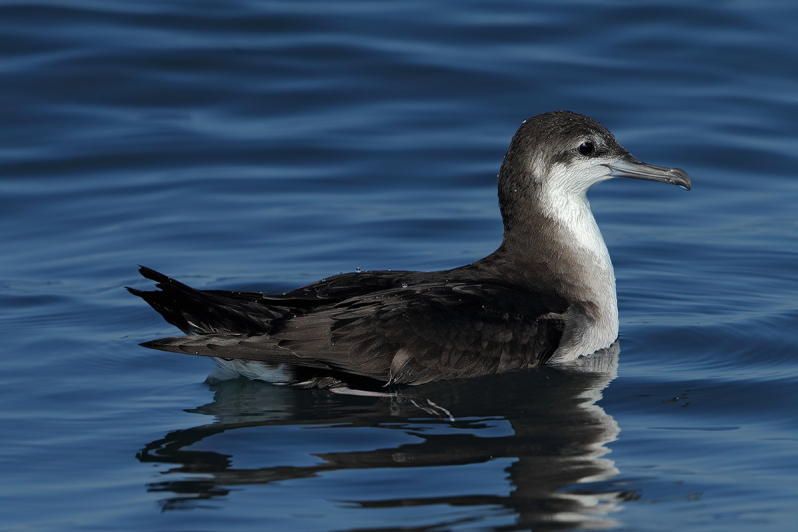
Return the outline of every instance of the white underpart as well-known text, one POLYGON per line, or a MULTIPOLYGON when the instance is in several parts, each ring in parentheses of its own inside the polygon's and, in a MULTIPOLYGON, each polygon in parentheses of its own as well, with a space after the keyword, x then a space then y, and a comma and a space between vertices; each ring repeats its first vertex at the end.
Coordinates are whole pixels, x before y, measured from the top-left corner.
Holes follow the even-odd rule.
POLYGON ((284 383, 293 380, 293 373, 290 367, 284 364, 267 364, 259 361, 235 360, 227 360, 220 358, 213 358, 217 366, 208 377, 219 380, 227 380, 237 378, 240 376, 255 380, 260 380, 272 383, 284 383))
POLYGON ((563 342, 552 358, 551 362, 567 362, 609 346, 618 338, 618 314, 614 271, 606 245, 590 208, 586 193, 594 185, 610 178, 609 169, 594 159, 587 159, 567 165, 557 163, 551 167, 543 192, 546 196, 542 204, 547 216, 557 221, 570 235, 563 243, 576 252, 580 263, 587 266, 583 277, 582 288, 586 289, 585 299, 596 303, 601 310, 598 319, 588 324, 587 328, 571 335, 567 329, 563 342))

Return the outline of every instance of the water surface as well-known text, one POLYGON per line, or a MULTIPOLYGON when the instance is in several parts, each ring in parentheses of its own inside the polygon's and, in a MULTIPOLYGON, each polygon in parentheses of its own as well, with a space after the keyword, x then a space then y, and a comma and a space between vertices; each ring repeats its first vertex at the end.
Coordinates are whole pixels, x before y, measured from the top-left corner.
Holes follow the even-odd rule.
POLYGON ((1 530, 581 530, 792 530, 798 496, 798 362, 798 192, 796 142, 798 80, 797 9, 788 2, 434 2, 99 2, 71 0, 0 5, 0 332, 5 342, 0 394, 1 530), (432 270, 460 266, 492 252, 502 239, 494 180, 510 138, 524 118, 558 108, 584 113, 604 123, 634 155, 652 164, 683 167, 693 177, 693 191, 632 180, 606 182, 589 195, 615 264, 621 320, 620 354, 592 367, 568 370, 552 368, 421 387, 402 399, 351 397, 240 380, 205 383, 213 364, 209 360, 148 351, 137 343, 176 332, 123 286, 146 287, 135 266, 143 263, 200 288, 282 290, 355 268, 432 270), (427 411, 428 400, 451 411, 454 421, 427 411))

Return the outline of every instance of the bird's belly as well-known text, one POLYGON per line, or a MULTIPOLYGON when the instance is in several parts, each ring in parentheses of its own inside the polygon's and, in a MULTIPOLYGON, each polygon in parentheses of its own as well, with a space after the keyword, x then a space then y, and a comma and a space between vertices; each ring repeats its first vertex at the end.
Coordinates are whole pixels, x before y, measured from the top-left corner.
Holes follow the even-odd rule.
POLYGON ((286 364, 271 364, 257 361, 239 360, 228 360, 221 358, 213 358, 218 366, 210 373, 209 378, 219 380, 227 380, 237 378, 240 376, 255 380, 260 380, 273 383, 285 383, 294 380, 294 372, 293 367, 286 364))

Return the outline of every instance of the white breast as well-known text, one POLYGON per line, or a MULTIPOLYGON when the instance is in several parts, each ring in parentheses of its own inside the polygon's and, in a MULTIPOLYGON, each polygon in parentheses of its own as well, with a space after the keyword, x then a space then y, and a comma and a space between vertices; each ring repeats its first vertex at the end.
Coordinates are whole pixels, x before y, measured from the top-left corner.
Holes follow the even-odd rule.
MULTIPOLYGON (((550 170, 550 177, 541 191, 543 195, 541 206, 546 216, 555 221, 564 234, 562 244, 575 256, 581 268, 572 274, 579 277, 572 283, 578 288, 580 300, 592 303, 598 308, 598 313, 588 318, 572 315, 560 347, 552 359, 553 363, 568 361, 610 346, 618 338, 618 314, 614 271, 606 245, 590 208, 586 193, 590 186, 606 179, 606 173, 589 173, 589 168, 577 169, 563 165, 554 165, 550 170)), ((570 272, 560 272, 566 275, 570 272)))

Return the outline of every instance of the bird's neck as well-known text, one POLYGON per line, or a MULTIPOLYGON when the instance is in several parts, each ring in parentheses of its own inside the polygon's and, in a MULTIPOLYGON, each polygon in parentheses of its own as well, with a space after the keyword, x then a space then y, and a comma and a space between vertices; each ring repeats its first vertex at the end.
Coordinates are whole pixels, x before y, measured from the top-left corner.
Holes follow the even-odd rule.
POLYGON ((501 247, 496 252, 507 264, 512 276, 533 291, 554 291, 569 303, 569 312, 565 320, 574 322, 568 326, 560 348, 555 355, 555 359, 569 360, 608 346, 618 337, 618 315, 614 271, 607 248, 585 195, 559 194, 555 191, 540 198, 528 198, 535 205, 529 205, 519 212, 534 213, 527 217, 505 221, 510 224, 501 247))

